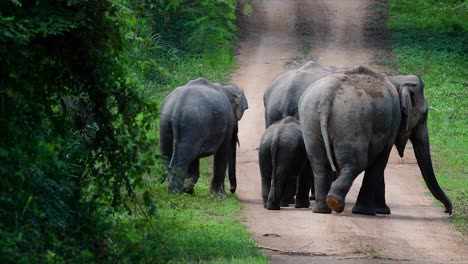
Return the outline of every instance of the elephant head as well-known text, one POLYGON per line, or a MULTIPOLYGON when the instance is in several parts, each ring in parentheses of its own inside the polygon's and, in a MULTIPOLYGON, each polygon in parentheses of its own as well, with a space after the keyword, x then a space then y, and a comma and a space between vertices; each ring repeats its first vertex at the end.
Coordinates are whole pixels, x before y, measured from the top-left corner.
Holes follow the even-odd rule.
POLYGON ((235 116, 238 122, 241 119, 245 110, 248 109, 248 105, 244 92, 236 86, 234 85, 224 85, 223 87, 224 89, 227 93, 235 116))
POLYGON ((402 75, 398 76, 390 76, 389 78, 398 91, 400 99, 401 113, 401 121, 399 131, 395 142, 399 155, 403 157, 406 144, 408 139, 411 141, 418 164, 426 184, 433 196, 444 204, 446 213, 452 214, 452 205, 450 200, 439 186, 433 168, 430 152, 430 148, 427 123, 428 112, 429 108, 424 96, 424 86, 422 81, 418 76, 412 75, 402 75))

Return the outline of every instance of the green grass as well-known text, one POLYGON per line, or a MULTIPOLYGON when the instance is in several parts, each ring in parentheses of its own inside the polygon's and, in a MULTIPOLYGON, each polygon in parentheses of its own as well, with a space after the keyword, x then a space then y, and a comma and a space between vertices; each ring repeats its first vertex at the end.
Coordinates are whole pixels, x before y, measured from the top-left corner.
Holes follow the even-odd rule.
POLYGON ((403 74, 417 74, 421 76, 425 84, 425 96, 431 107, 428 121, 432 152, 436 174, 441 185, 453 202, 454 208, 453 222, 463 232, 468 232, 468 89, 468 20, 468 3, 456 0, 441 1, 431 0, 396 0, 391 1, 387 25, 390 30, 393 52, 395 59, 394 64, 399 72, 403 74))
POLYGON ((141 263, 268 263, 267 258, 260 253, 243 223, 243 219, 240 214, 241 204, 235 195, 229 194, 227 199, 223 199, 209 195, 208 187, 211 159, 206 159, 200 164, 203 175, 195 188, 195 195, 172 195, 167 193, 167 184, 159 184, 152 178, 148 177, 147 184, 151 192, 157 200, 157 212, 149 219, 138 213, 132 216, 122 214, 117 218, 112 239, 116 255, 123 256, 118 262, 132 263, 136 262, 141 263))
POLYGON ((384 258, 381 252, 375 248, 371 245, 369 245, 369 244, 365 246, 364 250, 368 256, 369 259, 384 259, 384 258))

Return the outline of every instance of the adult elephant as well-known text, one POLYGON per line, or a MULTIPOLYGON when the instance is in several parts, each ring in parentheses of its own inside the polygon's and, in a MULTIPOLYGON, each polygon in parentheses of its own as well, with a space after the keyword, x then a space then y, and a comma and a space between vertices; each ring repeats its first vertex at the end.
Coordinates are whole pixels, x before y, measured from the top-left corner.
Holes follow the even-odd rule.
POLYGON ((357 175, 365 171, 362 186, 352 212, 360 214, 391 213, 385 202, 384 172, 393 144, 397 147, 401 157, 408 139, 412 142, 416 158, 426 184, 433 196, 444 204, 446 213, 452 213, 452 204, 437 182, 432 166, 427 125, 428 105, 424 97, 424 84, 418 76, 412 75, 387 77, 372 71, 362 66, 357 66, 349 70, 327 76, 310 85, 301 98, 299 104, 299 113, 304 140, 315 178, 316 205, 312 210, 317 213, 330 213, 332 209, 338 213, 344 211, 345 197, 357 175), (338 177, 332 184, 332 176, 335 172, 338 177))
POLYGON ((169 183, 168 188, 169 192, 182 193, 182 192, 193 193, 195 185, 199 177, 199 159, 214 154, 213 172, 210 187, 210 193, 225 196, 224 183, 226 171, 229 164, 229 178, 231 186, 230 191, 235 193, 236 187, 236 181, 235 168, 238 121, 242 118, 244 111, 249 107, 246 98, 242 90, 233 85, 222 85, 218 83, 212 83, 203 78, 199 78, 173 90, 166 98, 160 110, 160 141, 161 151, 167 162, 169 170, 168 177, 169 183))
POLYGON ((285 72, 273 80, 265 92, 264 96, 265 120, 266 128, 287 116, 291 116, 299 120, 298 111, 298 103, 301 96, 309 85, 313 82, 334 72, 333 68, 324 67, 316 62, 310 61, 298 69, 285 72))

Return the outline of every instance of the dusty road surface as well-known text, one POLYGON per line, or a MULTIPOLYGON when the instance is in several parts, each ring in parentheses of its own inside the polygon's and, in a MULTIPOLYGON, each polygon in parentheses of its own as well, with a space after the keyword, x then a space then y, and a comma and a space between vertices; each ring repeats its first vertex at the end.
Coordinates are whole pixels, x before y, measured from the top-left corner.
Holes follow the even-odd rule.
POLYGON ((293 65, 300 66, 304 57, 311 55, 323 65, 341 67, 362 64, 376 68, 370 61, 378 48, 371 45, 365 32, 366 10, 371 0, 264 0, 256 2, 254 14, 243 21, 240 30, 242 34, 238 57, 240 64, 231 81, 245 90, 250 106, 240 124, 240 148, 238 154, 238 194, 243 203, 246 223, 260 247, 274 249, 265 251, 274 263, 468 263, 468 248, 467 239, 453 229, 448 223, 448 217, 441 206, 436 206, 421 181, 422 177, 416 164, 411 150, 407 147, 405 160, 393 154, 386 171, 387 201, 393 212, 388 216, 366 216, 350 214, 362 178, 358 176, 347 198, 345 212, 341 214, 315 214, 309 209, 284 208, 279 211, 266 211, 262 206, 259 168, 258 163, 258 144, 265 129, 264 120, 263 94, 270 81, 293 65))

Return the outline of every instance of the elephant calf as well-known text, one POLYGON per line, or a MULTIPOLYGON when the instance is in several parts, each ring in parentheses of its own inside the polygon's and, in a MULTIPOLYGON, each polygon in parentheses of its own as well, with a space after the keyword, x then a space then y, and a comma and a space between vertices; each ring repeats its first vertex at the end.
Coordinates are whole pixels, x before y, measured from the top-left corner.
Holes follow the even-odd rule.
POLYGON ((210 186, 210 193, 225 196, 224 185, 225 174, 229 164, 229 177, 231 185, 231 192, 235 192, 236 184, 235 166, 238 122, 247 108, 248 104, 243 91, 233 85, 222 85, 218 83, 212 83, 204 79, 199 78, 173 90, 166 98, 160 110, 160 141, 161 151, 168 164, 169 170, 168 180, 169 184, 168 188, 169 192, 182 193, 182 192, 193 193, 194 186, 199 177, 199 158, 214 155, 213 173, 210 186))
POLYGON ((297 185, 297 192, 295 204, 295 208, 307 208, 310 204, 308 195, 310 187, 314 185, 310 181, 312 180, 310 168, 299 122, 291 116, 286 118, 270 126, 262 137, 259 149, 259 162, 261 174, 262 186, 262 194, 264 207, 270 210, 279 210, 280 206, 287 206, 289 202, 289 198, 295 194, 297 185))

